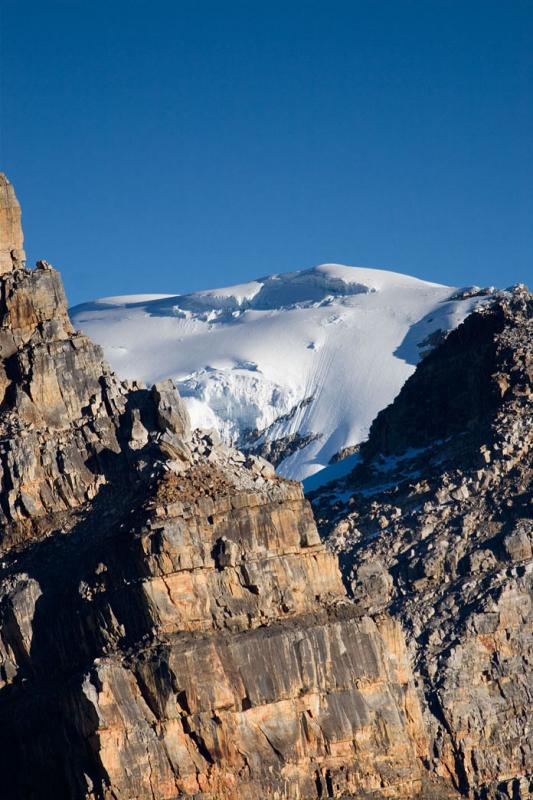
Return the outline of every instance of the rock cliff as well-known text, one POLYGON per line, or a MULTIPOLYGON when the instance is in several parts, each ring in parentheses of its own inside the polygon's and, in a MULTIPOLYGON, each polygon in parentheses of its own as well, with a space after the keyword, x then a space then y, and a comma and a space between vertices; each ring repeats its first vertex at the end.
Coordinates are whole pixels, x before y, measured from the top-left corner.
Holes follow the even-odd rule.
POLYGON ((171 381, 147 388, 119 380, 103 362, 100 350, 70 325, 59 274, 43 261, 30 271, 23 265, 20 211, 10 184, 2 176, 0 308, 0 522, 0 787, 5 799, 168 800, 179 797, 213 800, 299 799, 335 797, 382 798, 448 797, 447 782, 430 780, 428 741, 401 628, 388 614, 371 615, 347 598, 336 559, 322 544, 300 485, 276 477, 269 463, 224 447, 214 432, 191 431, 187 414, 171 381))
POLYGON ((523 799, 533 796, 533 745, 531 722, 533 685, 532 520, 532 462, 533 298, 524 287, 516 287, 473 314, 421 363, 393 403, 376 418, 356 469, 346 480, 323 488, 312 500, 322 528, 340 559, 346 583, 361 612, 389 611, 405 628, 424 700, 425 718, 431 741, 431 767, 436 773, 450 777, 461 792, 474 798, 523 799))

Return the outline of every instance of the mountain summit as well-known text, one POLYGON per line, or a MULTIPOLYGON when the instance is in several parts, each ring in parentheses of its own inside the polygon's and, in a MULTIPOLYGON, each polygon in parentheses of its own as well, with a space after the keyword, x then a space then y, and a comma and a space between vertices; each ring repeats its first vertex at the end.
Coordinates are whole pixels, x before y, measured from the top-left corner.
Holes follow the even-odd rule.
POLYGON ((194 427, 215 428, 227 443, 263 455, 276 464, 280 474, 299 480, 313 474, 366 438, 371 422, 379 411, 392 401, 423 355, 480 302, 479 291, 463 291, 383 270, 324 264, 311 269, 268 276, 239 285, 182 295, 113 297, 71 309, 72 321, 102 346, 109 362, 124 375, 151 383, 172 376, 188 408, 194 427))

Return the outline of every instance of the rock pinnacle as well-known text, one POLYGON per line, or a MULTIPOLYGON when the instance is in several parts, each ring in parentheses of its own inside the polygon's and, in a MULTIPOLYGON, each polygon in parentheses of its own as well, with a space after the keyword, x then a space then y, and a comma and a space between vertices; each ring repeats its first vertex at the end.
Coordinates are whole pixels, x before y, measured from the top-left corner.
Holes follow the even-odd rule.
POLYGON ((21 223, 21 209, 13 187, 4 173, 0 173, 0 274, 25 266, 25 253, 23 247, 23 235, 21 223))

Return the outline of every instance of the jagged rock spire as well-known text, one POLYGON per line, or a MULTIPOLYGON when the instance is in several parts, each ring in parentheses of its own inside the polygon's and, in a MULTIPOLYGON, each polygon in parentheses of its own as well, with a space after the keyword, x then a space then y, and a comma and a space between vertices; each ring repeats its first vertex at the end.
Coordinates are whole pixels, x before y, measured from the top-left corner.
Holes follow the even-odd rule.
POLYGON ((4 273, 25 265, 25 253, 23 247, 23 233, 21 223, 21 209, 12 185, 4 173, 0 173, 0 274, 4 273))

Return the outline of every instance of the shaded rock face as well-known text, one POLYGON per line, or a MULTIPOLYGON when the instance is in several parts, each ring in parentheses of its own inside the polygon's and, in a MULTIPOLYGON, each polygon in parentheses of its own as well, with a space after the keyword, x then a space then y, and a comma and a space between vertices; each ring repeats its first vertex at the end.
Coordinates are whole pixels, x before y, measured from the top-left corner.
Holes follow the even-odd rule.
POLYGON ((533 676, 532 529, 532 460, 533 298, 520 286, 504 298, 468 318, 438 349, 426 358, 392 404, 377 417, 362 453, 362 462, 343 484, 331 485, 312 499, 319 523, 339 557, 346 582, 361 612, 389 611, 404 626, 425 701, 425 717, 431 740, 431 766, 436 773, 450 777, 462 792, 475 798, 530 798, 533 792, 533 749, 531 722, 533 676))
MULTIPOLYGON (((150 389, 120 382, 102 361, 100 350, 70 326, 59 274, 42 261, 36 271, 15 267, 0 275, 1 386, 0 427, 1 488, 0 591, 0 783, 2 797, 11 799, 164 800, 179 797, 236 800, 333 797, 400 798, 449 796, 444 782, 426 789, 427 739, 400 626, 384 613, 370 618, 347 599, 336 559, 322 544, 300 485, 277 478, 268 462, 224 447, 213 432, 193 432, 180 398, 167 381, 150 389)), ((509 545, 521 553, 521 539, 509 545)))

